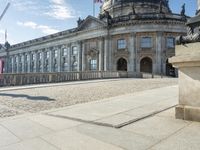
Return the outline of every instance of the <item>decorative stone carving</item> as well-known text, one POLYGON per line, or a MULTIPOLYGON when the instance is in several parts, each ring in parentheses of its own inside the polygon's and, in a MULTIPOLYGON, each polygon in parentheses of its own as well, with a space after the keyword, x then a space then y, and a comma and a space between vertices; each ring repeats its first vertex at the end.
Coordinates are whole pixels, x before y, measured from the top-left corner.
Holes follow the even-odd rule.
MULTIPOLYGON (((197 0, 198 6, 197 14, 194 18, 193 16, 191 19, 190 18, 187 24, 188 28, 188 32, 187 36, 181 36, 177 37, 177 40, 176 41, 178 45, 183 44, 189 43, 200 42, 200 0, 197 0)), ((183 8, 185 7, 183 4, 183 8)))

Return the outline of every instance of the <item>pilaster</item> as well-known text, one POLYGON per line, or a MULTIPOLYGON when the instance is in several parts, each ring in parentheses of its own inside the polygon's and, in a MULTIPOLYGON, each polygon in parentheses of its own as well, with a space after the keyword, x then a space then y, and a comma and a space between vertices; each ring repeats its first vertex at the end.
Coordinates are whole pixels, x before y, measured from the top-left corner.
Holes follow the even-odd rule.
POLYGON ((155 60, 156 58, 154 65, 153 70, 154 68, 154 73, 156 73, 161 74, 161 73, 163 69, 162 66, 163 68, 162 64, 162 60, 163 62, 162 57, 162 44, 163 40, 162 42, 163 32, 157 32, 156 39, 156 43, 157 47, 156 50, 156 56, 155 60))

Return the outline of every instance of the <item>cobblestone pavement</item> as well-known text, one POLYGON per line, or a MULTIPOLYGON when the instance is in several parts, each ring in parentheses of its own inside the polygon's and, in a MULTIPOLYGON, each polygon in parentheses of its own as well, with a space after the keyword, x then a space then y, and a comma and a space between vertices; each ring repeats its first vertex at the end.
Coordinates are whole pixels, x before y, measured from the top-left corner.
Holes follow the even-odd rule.
POLYGON ((127 94, 150 89, 168 86, 173 85, 177 85, 178 80, 171 78, 167 78, 163 79, 133 79, 101 80, 97 80, 92 82, 84 81, 78 82, 81 84, 76 84, 76 82, 55 84, 47 86, 40 86, 42 85, 34 86, 28 86, 23 89, 19 89, 22 87, 18 87, 15 89, 9 90, 9 87, 4 91, 1 87, 0 96, 0 117, 6 117, 24 113, 28 112, 32 113, 66 106, 93 101, 101 100, 107 98, 127 94))

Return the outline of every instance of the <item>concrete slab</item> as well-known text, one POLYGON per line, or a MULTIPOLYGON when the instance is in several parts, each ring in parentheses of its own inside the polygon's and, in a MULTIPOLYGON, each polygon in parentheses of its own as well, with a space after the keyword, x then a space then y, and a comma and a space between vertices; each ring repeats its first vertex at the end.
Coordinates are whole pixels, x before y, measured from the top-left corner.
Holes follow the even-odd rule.
POLYGON ((103 123, 101 124, 106 124, 112 126, 112 127, 116 127, 116 128, 134 119, 133 118, 132 116, 121 113, 119 114, 118 114, 111 116, 98 120, 94 121, 95 122, 100 124, 103 123))
POLYGON ((140 118, 153 114, 157 113, 157 112, 165 110, 165 109, 173 107, 178 104, 178 98, 176 97, 169 99, 154 103, 150 104, 144 105, 141 107, 134 109, 124 112, 124 114, 129 115, 133 117, 133 119, 137 119, 140 118))
POLYGON ((100 101, 72 106, 70 108, 56 111, 49 112, 48 114, 58 117, 64 117, 68 119, 72 119, 81 121, 86 122, 90 122, 96 124, 102 124, 113 127, 118 127, 122 125, 155 113, 170 107, 175 106, 178 102, 177 94, 178 95, 177 89, 178 90, 177 86, 170 86, 172 87, 167 87, 144 91, 133 94, 129 94, 121 96, 110 98, 107 100, 100 101))
POLYGON ((5 121, 1 122, 0 124, 5 127, 15 135, 19 138, 24 140, 25 139, 32 138, 49 133, 50 133, 53 131, 49 129, 34 122, 25 118, 21 119, 17 119, 5 121))
POLYGON ((16 143, 20 141, 20 139, 18 138, 8 130, 5 128, 1 126, 0 127, 0 146, 10 145, 11 144, 16 143))
POLYGON ((122 128, 123 130, 128 131, 146 136, 160 140, 161 140, 167 137, 184 127, 190 124, 189 123, 189 122, 181 120, 178 120, 167 118, 158 117, 154 116, 155 117, 151 117, 144 120, 142 120, 133 124, 131 124, 122 128))
POLYGON ((35 138, 35 139, 28 140, 15 144, 0 148, 2 149, 0 150, 60 150, 50 144, 39 138, 35 138))
POLYGON ((123 149, 110 144, 106 143, 103 142, 90 137, 86 135, 81 134, 75 131, 69 130, 63 130, 65 131, 57 132, 53 134, 42 136, 42 140, 43 139, 49 143, 50 143, 55 146, 62 150, 99 150, 123 150, 123 149))
POLYGON ((156 116, 162 117, 166 117, 174 119, 175 117, 175 108, 174 108, 167 110, 163 112, 156 114, 156 116))
POLYGON ((144 150, 153 145, 157 142, 156 141, 155 139, 144 136, 121 130, 112 128, 105 127, 92 125, 81 125, 76 128, 76 131, 81 132, 79 133, 84 134, 86 135, 104 142, 109 143, 127 150, 144 150))
POLYGON ((198 132, 200 129, 200 123, 195 123, 193 122, 192 124, 184 128, 177 133, 171 136, 165 140, 163 141, 151 148, 151 150, 168 150, 172 149, 177 150, 199 150, 200 148, 200 132, 198 132))
POLYGON ((81 124, 81 122, 74 121, 66 119, 63 119, 55 117, 39 114, 40 115, 36 115, 28 117, 28 118, 36 123, 37 123, 48 128, 52 130, 56 130, 55 131, 66 129, 69 128, 74 127, 81 124))

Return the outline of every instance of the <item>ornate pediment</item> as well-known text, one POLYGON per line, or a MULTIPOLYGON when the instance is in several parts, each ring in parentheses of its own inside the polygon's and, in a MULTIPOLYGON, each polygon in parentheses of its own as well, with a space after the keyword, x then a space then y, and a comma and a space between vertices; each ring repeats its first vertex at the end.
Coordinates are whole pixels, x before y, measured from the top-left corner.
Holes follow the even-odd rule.
POLYGON ((87 53, 88 56, 92 57, 96 57, 99 53, 99 51, 95 49, 90 49, 87 53))
POLYGON ((88 16, 85 20, 81 22, 77 29, 79 31, 83 30, 87 30, 99 28, 106 26, 106 23, 103 21, 99 20, 99 19, 92 16, 88 16))

